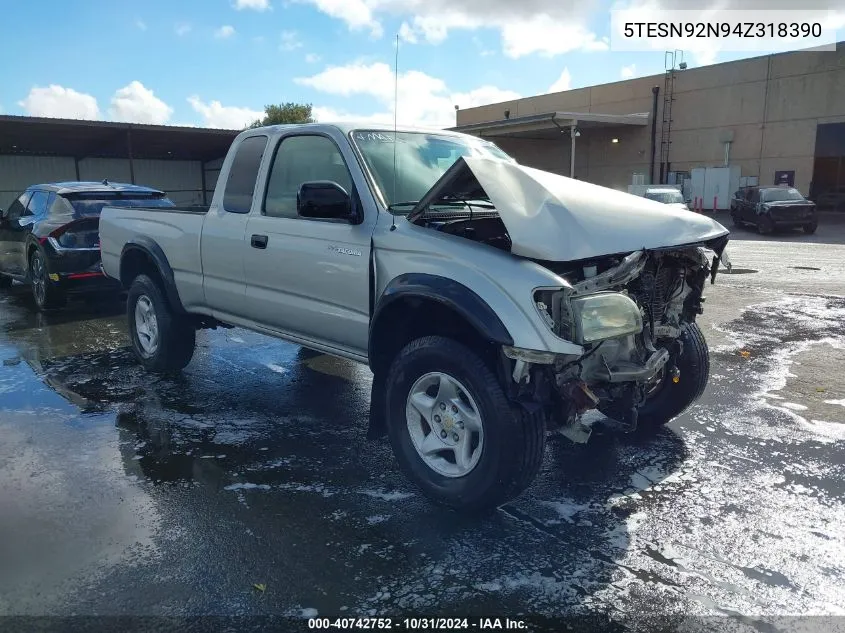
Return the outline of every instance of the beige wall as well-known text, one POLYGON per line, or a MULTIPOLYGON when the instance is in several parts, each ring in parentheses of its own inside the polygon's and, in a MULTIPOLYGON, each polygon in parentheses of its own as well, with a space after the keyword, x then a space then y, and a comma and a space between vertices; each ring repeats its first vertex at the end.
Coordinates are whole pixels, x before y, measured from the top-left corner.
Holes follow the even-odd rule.
MULTIPOLYGON (((714 65, 676 72, 669 160, 672 170, 682 170, 724 163, 724 145, 720 138, 725 132, 733 132, 729 161, 741 166, 743 176, 759 176, 761 184, 771 184, 775 170, 796 170, 796 186, 806 194, 811 184, 817 123, 845 121, 845 43, 840 43, 836 52, 794 52, 714 65)), ((663 109, 664 75, 648 77, 534 97, 458 111, 458 126, 504 119, 504 109, 510 109, 510 118, 557 111, 623 114, 652 111, 652 86, 660 86, 657 119, 655 176, 659 177, 660 143, 663 109)), ((601 184, 621 188, 630 183, 632 172, 649 172, 651 125, 641 128, 583 129, 576 151, 576 176, 601 184), (618 144, 609 143, 612 137, 620 138, 618 144)), ((569 174, 569 138, 551 141, 537 141, 490 138, 525 164, 569 174)))

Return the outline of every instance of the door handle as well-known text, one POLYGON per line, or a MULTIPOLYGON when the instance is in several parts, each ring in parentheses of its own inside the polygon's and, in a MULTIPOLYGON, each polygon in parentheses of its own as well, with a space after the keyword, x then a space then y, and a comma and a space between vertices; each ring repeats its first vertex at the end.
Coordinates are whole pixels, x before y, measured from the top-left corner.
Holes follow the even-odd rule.
POLYGON ((264 249, 267 247, 268 241, 268 236, 262 235, 253 234, 251 237, 251 245, 253 248, 264 249))

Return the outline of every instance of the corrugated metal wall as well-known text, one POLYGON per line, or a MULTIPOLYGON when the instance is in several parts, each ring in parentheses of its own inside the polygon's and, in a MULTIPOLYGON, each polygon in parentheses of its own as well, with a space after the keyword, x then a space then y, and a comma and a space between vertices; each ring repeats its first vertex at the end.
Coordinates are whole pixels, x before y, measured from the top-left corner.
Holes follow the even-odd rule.
MULTIPOLYGON (((48 157, 0 155, 0 208, 7 208, 17 195, 29 185, 46 182, 68 181, 77 180, 75 161, 70 157, 48 157)), ((133 163, 136 184, 154 187, 164 190, 176 204, 203 204, 202 163, 198 161, 160 160, 135 159, 133 163)), ((123 159, 87 158, 79 161, 79 180, 99 181, 106 179, 117 182, 131 182, 129 160, 123 159)), ((205 167, 207 200, 210 204, 222 159, 206 163, 205 167)))
POLYGON ((134 160, 135 183, 158 188, 167 192, 169 197, 178 204, 202 204, 202 167, 199 161, 134 160))
POLYGON ((0 155, 0 208, 6 209, 17 196, 29 185, 39 183, 72 180, 76 179, 74 159, 65 157, 40 157, 30 156, 0 155))
POLYGON ((211 203, 218 178, 224 159, 224 158, 213 160, 205 163, 205 168, 207 203, 211 203))
POLYGON ((80 180, 85 181, 100 181, 107 179, 116 182, 126 183, 131 182, 129 164, 128 160, 101 158, 87 158, 79 161, 79 172, 80 180))

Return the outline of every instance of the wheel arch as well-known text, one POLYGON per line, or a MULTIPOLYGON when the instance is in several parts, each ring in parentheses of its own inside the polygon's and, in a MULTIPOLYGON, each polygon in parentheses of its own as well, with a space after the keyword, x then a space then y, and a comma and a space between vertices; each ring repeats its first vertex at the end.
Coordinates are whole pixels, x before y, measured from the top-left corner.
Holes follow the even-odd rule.
POLYGON ((151 238, 144 236, 138 236, 127 242, 122 249, 120 260, 120 281, 124 288, 128 289, 136 277, 141 274, 147 274, 160 283, 165 295, 173 310, 178 313, 186 313, 178 293, 174 273, 162 248, 151 238))
POLYGON ((389 357, 409 340, 423 335, 448 333, 451 324, 444 323, 444 319, 452 319, 458 322, 453 326, 461 333, 472 332, 476 340, 496 345, 513 345, 513 338, 495 311, 475 292, 461 283, 443 276, 423 273, 408 273, 397 276, 389 282, 376 303, 370 323, 368 353, 370 368, 377 374, 389 361, 384 358, 389 357))

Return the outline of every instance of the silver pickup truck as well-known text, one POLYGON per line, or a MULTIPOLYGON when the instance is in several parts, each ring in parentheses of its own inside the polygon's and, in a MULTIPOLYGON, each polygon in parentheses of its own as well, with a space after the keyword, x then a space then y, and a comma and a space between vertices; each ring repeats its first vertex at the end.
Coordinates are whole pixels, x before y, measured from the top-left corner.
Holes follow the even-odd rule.
POLYGON ((450 131, 356 125, 307 124, 245 130, 235 139, 223 164, 211 205, 206 209, 104 208, 100 223, 103 271, 128 289, 127 317, 133 348, 140 362, 150 371, 179 371, 192 360, 196 329, 237 326, 278 337, 315 350, 368 364, 373 374, 369 437, 387 436, 402 471, 434 502, 465 511, 488 511, 519 495, 539 472, 548 433, 560 433, 578 442, 587 441, 595 420, 620 430, 653 429, 673 419, 701 396, 709 377, 709 351, 695 320, 702 311, 704 284, 714 281, 730 232, 711 218, 577 180, 522 166, 490 142, 450 131))

